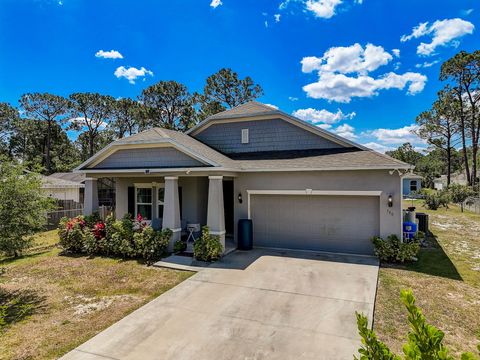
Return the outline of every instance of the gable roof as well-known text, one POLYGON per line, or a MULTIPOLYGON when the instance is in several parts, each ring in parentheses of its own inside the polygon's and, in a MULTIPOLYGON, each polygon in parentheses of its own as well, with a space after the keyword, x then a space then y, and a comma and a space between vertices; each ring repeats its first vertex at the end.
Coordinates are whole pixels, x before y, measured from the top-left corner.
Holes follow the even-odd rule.
POLYGON ((196 135, 205 128, 218 121, 228 121, 229 119, 234 120, 244 118, 248 119, 258 117, 259 119, 272 118, 280 118, 315 134, 345 147, 355 147, 359 149, 368 150, 364 146, 347 139, 293 116, 271 106, 254 101, 251 101, 246 103, 225 111, 213 115, 204 120, 186 132, 188 134, 192 136, 196 135))
POLYGON ((99 159, 103 159, 112 153, 126 145, 164 144, 169 144, 188 155, 208 165, 218 167, 228 167, 233 166, 232 160, 206 145, 191 137, 182 132, 160 128, 153 128, 137 134, 117 140, 110 144, 76 168, 75 170, 80 170, 84 169, 89 165, 98 161, 99 159))

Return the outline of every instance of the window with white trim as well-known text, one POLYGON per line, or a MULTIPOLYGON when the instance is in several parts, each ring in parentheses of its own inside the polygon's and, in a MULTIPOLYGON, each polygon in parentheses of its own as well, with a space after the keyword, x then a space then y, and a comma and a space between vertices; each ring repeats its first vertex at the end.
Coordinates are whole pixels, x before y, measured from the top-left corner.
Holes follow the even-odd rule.
POLYGON ((136 187, 136 212, 135 216, 141 215, 143 219, 148 220, 152 220, 152 187, 136 187))
POLYGON ((249 142, 249 129, 242 129, 241 132, 241 143, 244 144, 248 144, 249 142))

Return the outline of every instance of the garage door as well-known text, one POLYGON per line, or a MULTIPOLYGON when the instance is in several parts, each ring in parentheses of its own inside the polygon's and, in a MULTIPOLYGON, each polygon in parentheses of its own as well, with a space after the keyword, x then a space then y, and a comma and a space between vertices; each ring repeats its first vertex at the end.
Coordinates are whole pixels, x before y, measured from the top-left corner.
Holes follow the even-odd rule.
POLYGON ((254 246, 325 251, 364 254, 373 254, 373 249, 370 238, 379 234, 379 198, 372 196, 335 196, 313 195, 251 195, 251 217, 253 221, 254 235, 254 246))

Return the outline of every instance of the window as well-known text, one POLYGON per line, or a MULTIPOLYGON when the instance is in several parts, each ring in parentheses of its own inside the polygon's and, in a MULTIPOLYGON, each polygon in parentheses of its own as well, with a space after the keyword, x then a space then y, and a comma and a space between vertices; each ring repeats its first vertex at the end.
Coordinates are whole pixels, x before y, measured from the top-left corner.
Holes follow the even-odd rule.
POLYGON ((415 180, 411 180, 410 183, 410 192, 418 191, 417 190, 417 181, 415 180))
POLYGON ((248 144, 249 142, 249 129, 242 129, 241 132, 241 143, 244 144, 248 144))
POLYGON ((136 188, 136 217, 139 213, 145 220, 152 220, 152 187, 148 188, 136 188))
POLYGON ((158 198, 157 196, 158 212, 158 218, 163 218, 164 199, 164 193, 165 195, 164 188, 159 187, 157 190, 158 198))

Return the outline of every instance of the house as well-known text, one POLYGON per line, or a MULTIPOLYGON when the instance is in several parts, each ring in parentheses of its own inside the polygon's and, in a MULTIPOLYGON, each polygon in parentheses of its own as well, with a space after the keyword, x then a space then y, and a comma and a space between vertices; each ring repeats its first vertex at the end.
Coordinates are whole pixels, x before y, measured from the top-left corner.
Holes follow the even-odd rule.
POLYGON ((79 181, 72 180, 55 177, 53 174, 49 176, 41 176, 42 183, 42 187, 47 195, 55 199, 65 202, 83 203, 83 196, 84 184, 79 181))
POLYGON ((408 173, 403 176, 403 196, 409 196, 414 194, 415 193, 420 191, 422 187, 422 181, 423 177, 419 175, 412 173, 408 173))
MULTIPOLYGON (((101 178, 99 180, 97 189, 98 193, 98 199, 99 205, 105 205, 103 206, 113 207, 115 202, 115 186, 114 179, 110 178, 101 178)), ((82 185, 79 189, 78 196, 79 200, 83 205, 84 199, 84 184, 86 176, 84 173, 76 172, 58 172, 48 176, 48 178, 53 179, 58 179, 76 183, 82 185)))
POLYGON ((98 208, 97 180, 107 177, 115 178, 116 216, 120 218, 129 213, 135 216, 140 213, 145 219, 160 219, 163 228, 170 228, 173 232, 170 249, 187 223, 208 225, 212 234, 218 235, 227 248, 236 244, 238 219, 250 218, 253 222, 254 246, 364 254, 372 254, 371 236, 402 235, 402 174, 410 170, 412 166, 374 151, 266 105, 256 102, 250 102, 211 116, 185 133, 159 128, 152 129, 115 141, 81 164, 75 171, 85 173, 85 213, 91 213, 98 208))
MULTIPOLYGON (((451 181, 450 179, 451 184, 468 185, 468 181, 465 173, 461 173, 452 174, 451 177, 451 181)), ((434 185, 434 189, 438 190, 442 190, 446 188, 447 186, 447 175, 441 175, 440 177, 433 180, 434 185)))

